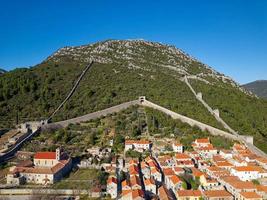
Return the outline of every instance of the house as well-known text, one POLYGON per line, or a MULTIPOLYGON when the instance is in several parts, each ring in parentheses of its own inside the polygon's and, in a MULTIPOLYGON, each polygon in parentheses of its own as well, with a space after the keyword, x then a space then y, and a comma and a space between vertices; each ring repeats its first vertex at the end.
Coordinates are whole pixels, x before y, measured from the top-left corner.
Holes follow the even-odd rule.
POLYGON ((176 161, 191 161, 192 159, 190 156, 184 153, 176 153, 175 156, 176 161))
POLYGON ((238 199, 241 200, 262 200, 262 197, 258 194, 255 192, 240 192, 239 197, 238 199))
POLYGON ((236 143, 232 146, 234 147, 232 148, 234 153, 237 154, 243 153, 247 152, 247 149, 244 145, 236 143))
POLYGON ((209 145, 210 143, 210 142, 209 138, 199 138, 201 139, 197 139, 192 143, 195 144, 196 147, 205 147, 209 145))
POLYGON ((146 162, 142 161, 141 164, 141 171, 143 175, 144 178, 146 179, 150 179, 150 167, 149 166, 146 162))
POLYGON ((255 192, 257 191, 256 187, 252 182, 236 181, 234 181, 230 180, 226 182, 225 186, 228 192, 229 191, 235 198, 239 198, 240 191, 241 192, 255 192))
POLYGON ((255 159, 256 163, 262 167, 262 168, 267 169, 267 158, 266 158, 259 157, 255 159))
POLYGON ((231 158, 229 161, 229 162, 235 166, 247 166, 248 165, 246 161, 238 154, 239 155, 234 155, 232 160, 231 158))
POLYGON ((232 175, 235 176, 239 177, 240 180, 245 181, 250 181, 256 179, 261 178, 260 176, 260 172, 262 172, 262 168, 261 168, 257 166, 242 166, 238 167, 233 167, 230 172, 231 172, 232 175))
POLYGON ((179 190, 182 186, 182 182, 183 183, 177 175, 171 175, 173 176, 169 177, 168 185, 167 187, 175 193, 175 191, 179 190))
POLYGON ((33 159, 34 166, 25 166, 11 167, 9 172, 7 175, 7 184, 18 184, 27 183, 42 184, 46 185, 55 183, 55 182, 60 180, 66 174, 71 170, 72 165, 71 158, 67 154, 63 152, 59 148, 54 152, 37 152, 34 156, 34 161, 33 159))
POLYGON ((168 167, 170 168, 163 168, 162 171, 163 173, 164 181, 168 189, 170 189, 169 186, 170 177, 174 175, 175 175, 175 174, 172 168, 168 167))
POLYGON ((196 150, 203 159, 210 159, 219 152, 218 151, 216 148, 214 148, 212 144, 209 144, 205 146, 201 146, 197 148, 196 149, 196 150))
POLYGON ((168 155, 164 155, 162 156, 158 156, 157 161, 159 164, 161 168, 168 167, 172 167, 176 165, 176 164, 175 160, 170 156, 168 155))
POLYGON ((148 150, 150 151, 152 147, 152 143, 150 141, 144 140, 126 140, 125 143, 125 151, 132 150, 134 150, 140 152, 148 151, 148 150))
POLYGON ((113 199, 117 197, 117 191, 118 185, 117 178, 113 177, 115 176, 110 176, 107 181, 107 189, 106 189, 108 194, 110 194, 113 199))
POLYGON ((224 162, 228 160, 226 159, 222 156, 219 154, 218 155, 214 155, 212 158, 212 162, 215 163, 224 162))
POLYGON ((199 200, 202 196, 201 191, 199 190, 178 190, 177 192, 176 190, 175 196, 176 194, 176 199, 179 200, 199 200))
POLYGON ((215 166, 210 166, 212 167, 208 167, 206 170, 206 173, 211 177, 218 178, 226 176, 230 176, 230 172, 225 169, 215 166))
POLYGON ((121 200, 145 200, 145 196, 143 191, 140 189, 136 189, 138 190, 130 190, 122 191, 122 195, 121 200))
POLYGON ((226 161, 222 162, 219 162, 215 163, 216 166, 227 170, 230 171, 232 167, 233 168, 234 167, 230 162, 226 161))
POLYGON ((183 153, 183 145, 179 143, 175 142, 172 144, 173 151, 177 153, 183 153))
POLYGON ((135 165, 130 165, 129 170, 128 168, 130 176, 139 176, 139 168, 135 165))
POLYGON ((158 190, 158 196, 160 200, 174 200, 173 196, 171 194, 167 188, 163 185, 164 186, 161 186, 158 190))
POLYGON ((172 168, 175 174, 179 176, 183 175, 185 171, 184 170, 183 168, 179 167, 174 167, 172 168))
POLYGON ((230 183, 237 181, 237 182, 241 180, 237 177, 235 176, 223 176, 225 177, 220 177, 218 180, 221 184, 225 186, 226 190, 228 187, 228 190, 231 186, 230 183))
POLYGON ((162 181, 162 175, 159 170, 158 168, 152 168, 151 171, 151 176, 156 182, 161 183, 162 181))
POLYGON ((177 153, 176 155, 175 153, 176 166, 179 167, 194 167, 194 162, 193 162, 191 157, 188 155, 184 153, 177 153))
POLYGON ((149 196, 157 194, 157 187, 154 180, 152 179, 146 179, 145 181, 144 179, 145 193, 149 196))
POLYGON ((262 185, 258 185, 256 186, 257 188, 257 192, 263 199, 267 199, 267 186, 262 185))
POLYGON ((206 190, 216 190, 223 189, 223 188, 217 180, 207 176, 208 175, 204 175, 202 176, 201 176, 199 180, 200 180, 200 183, 203 189, 206 190))
POLYGON ((140 178, 137 176, 132 176, 131 178, 130 176, 130 181, 132 191, 133 190, 142 189, 141 184, 140 178))
POLYGON ((231 150, 226 150, 222 149, 224 150, 220 150, 219 155, 220 155, 225 159, 229 159, 233 158, 233 154, 231 150))
POLYGON ((204 199, 207 200, 232 200, 235 198, 231 195, 233 194, 231 194, 225 190, 207 190, 209 191, 204 191, 203 194, 204 199))
POLYGON ((124 182, 123 180, 121 184, 122 186, 122 191, 132 190, 131 189, 131 184, 129 180, 124 180, 124 182))
POLYGON ((246 162, 256 162, 256 159, 259 157, 255 154, 251 153, 247 153, 245 154, 241 154, 241 155, 244 159, 246 162))

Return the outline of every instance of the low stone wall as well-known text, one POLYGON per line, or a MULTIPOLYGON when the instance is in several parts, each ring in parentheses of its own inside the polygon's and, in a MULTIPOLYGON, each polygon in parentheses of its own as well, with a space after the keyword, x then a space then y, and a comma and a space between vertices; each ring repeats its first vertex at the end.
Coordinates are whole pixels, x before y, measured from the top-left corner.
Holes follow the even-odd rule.
POLYGON ((81 190, 63 189, 49 189, 43 188, 45 189, 39 188, 41 189, 0 189, 0 198, 2 194, 3 195, 87 195, 93 197, 101 197, 101 193, 99 192, 91 192, 88 190, 81 190))
POLYGON ((58 126, 63 127, 67 127, 69 124, 74 123, 72 124, 77 123, 84 122, 89 120, 94 119, 111 114, 117 112, 119 112, 130 107, 131 106, 140 104, 138 100, 133 100, 135 101, 132 101, 120 104, 103 110, 95 112, 82 116, 63 121, 52 123, 47 125, 49 128, 49 126, 53 126, 58 127, 58 126))
POLYGON ((146 100, 142 102, 141 105, 146 106, 151 108, 156 109, 170 116, 175 119, 179 119, 181 121, 190 125, 191 126, 196 126, 199 128, 204 131, 206 130, 212 134, 213 135, 226 137, 233 140, 239 140, 243 137, 237 137, 229 133, 216 128, 198 121, 185 116, 179 114, 165 108, 153 103, 149 101, 146 100))
POLYGON ((196 126, 202 130, 204 131, 206 130, 211 134, 217 136, 221 136, 230 139, 238 141, 242 143, 245 143, 248 149, 254 153, 260 156, 267 158, 267 155, 262 151, 255 146, 253 144, 253 137, 251 136, 234 135, 216 128, 198 121, 185 116, 179 114, 165 108, 146 100, 144 100, 141 104, 141 105, 153 108, 165 113, 165 114, 169 115, 173 118, 175 119, 179 119, 181 121, 190 125, 191 126, 196 126))

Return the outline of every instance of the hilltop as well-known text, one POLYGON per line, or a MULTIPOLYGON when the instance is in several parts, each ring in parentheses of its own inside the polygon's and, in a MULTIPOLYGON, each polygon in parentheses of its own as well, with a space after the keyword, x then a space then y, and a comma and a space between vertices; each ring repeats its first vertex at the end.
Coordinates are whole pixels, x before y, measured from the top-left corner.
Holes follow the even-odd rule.
POLYGON ((260 97, 265 98, 267 98, 267 80, 259 80, 243 85, 243 87, 260 97))
POLYGON ((223 128, 194 96, 190 90, 182 80, 184 76, 188 77, 189 81, 197 92, 202 92, 204 100, 213 108, 218 108, 221 116, 229 125, 241 134, 249 134, 254 136, 256 145, 262 149, 267 150, 265 146, 267 129, 266 125, 267 107, 267 102, 254 96, 229 77, 214 70, 176 47, 159 43, 140 40, 110 40, 76 47, 65 47, 58 50, 41 63, 29 69, 18 69, 5 74, 0 77, 0 128, 14 125, 17 114, 20 122, 48 117, 66 96, 78 77, 90 61, 95 61, 92 67, 86 74, 72 97, 52 120, 57 121, 82 115, 135 99, 143 95, 153 102, 179 113, 216 127, 223 128))

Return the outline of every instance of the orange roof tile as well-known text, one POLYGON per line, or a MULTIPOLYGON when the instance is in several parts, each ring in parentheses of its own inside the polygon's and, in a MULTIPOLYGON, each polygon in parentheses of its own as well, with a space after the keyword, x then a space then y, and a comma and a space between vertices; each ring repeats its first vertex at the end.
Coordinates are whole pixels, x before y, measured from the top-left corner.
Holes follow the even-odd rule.
POLYGON ((174 170, 173 172, 172 168, 163 168, 162 170, 164 175, 167 176, 175 175, 174 170))
POLYGON ((267 158, 259 157, 255 159, 257 160, 256 161, 266 164, 267 164, 267 158))
POLYGON ((170 177, 171 182, 174 184, 177 184, 182 181, 177 177, 179 176, 173 175, 170 177))
POLYGON ((134 175, 136 176, 132 176, 130 179, 131 186, 138 185, 142 186, 141 185, 141 182, 138 176, 134 175))
POLYGON ((175 153, 175 158, 179 160, 187 160, 192 158, 188 155, 184 153, 177 153, 176 155, 175 153))
POLYGON ((132 198, 133 200, 137 198, 138 197, 144 197, 144 192, 142 190, 138 189, 136 190, 132 190, 132 198))
POLYGON ((178 190, 177 192, 177 196, 182 197, 201 197, 202 195, 201 196, 201 191, 197 190, 178 190))
POLYGON ((196 139, 195 142, 198 143, 206 143, 204 144, 210 143, 209 138, 199 138, 201 139, 196 139))
POLYGON ((231 194, 225 190, 210 190, 208 191, 204 191, 204 195, 210 198, 221 197, 232 197, 232 194, 231 194))
POLYGON ((246 198, 247 199, 251 199, 260 198, 262 197, 255 192, 240 192, 240 195, 246 198))
POLYGON ((215 164, 219 167, 233 167, 233 165, 227 161, 223 161, 225 162, 218 162, 215 164))
POLYGON ((193 176, 198 177, 202 176, 203 175, 205 174, 196 168, 194 167, 189 168, 191 169, 193 176))
POLYGON ((180 167, 175 167, 173 168, 174 172, 184 172, 184 169, 180 167))
POLYGON ((257 186, 257 191, 267 193, 267 186, 261 185, 257 185, 256 188, 257 186))
POLYGON ((169 192, 165 186, 161 186, 158 190, 158 195, 160 199, 161 200, 169 200, 173 199, 171 196, 170 192, 169 192))
POLYGON ((236 181, 226 181, 235 188, 238 189, 255 189, 256 187, 252 182, 236 181))
POLYGON ((262 168, 257 166, 240 166, 232 168, 237 171, 245 171, 243 172, 248 171, 262 171, 262 168))
POLYGON ((151 185, 155 185, 155 183, 153 179, 146 179, 144 182, 144 183, 146 186, 151 185))
POLYGON ((34 159, 56 159, 56 152, 38 152, 34 155, 34 159))
POLYGON ((138 162, 137 161, 132 159, 132 160, 129 161, 129 164, 132 165, 138 165, 138 162))

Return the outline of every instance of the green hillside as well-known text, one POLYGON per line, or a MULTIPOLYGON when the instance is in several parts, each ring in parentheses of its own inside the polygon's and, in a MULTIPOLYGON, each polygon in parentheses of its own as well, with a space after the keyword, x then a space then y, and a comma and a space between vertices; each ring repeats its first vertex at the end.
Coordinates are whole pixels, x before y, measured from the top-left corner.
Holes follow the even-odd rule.
MULTIPOLYGON (((19 69, 8 72, 0 76, 0 128, 7 128, 15 125, 17 113, 20 122, 45 118, 49 116, 65 97, 84 68, 93 59, 95 63, 82 80, 77 90, 70 100, 52 120, 57 121, 74 117, 102 109, 127 101, 133 100, 144 94, 150 100, 172 110, 216 127, 221 128, 221 126, 194 97, 190 90, 180 79, 184 76, 196 75, 197 79, 190 80, 197 89, 202 91, 205 99, 211 106, 220 108, 223 119, 242 134, 251 134, 266 141, 267 127, 265 116, 267 116, 267 102, 250 96, 241 89, 235 82, 194 59, 177 48, 156 43, 138 40, 128 41, 110 40, 90 45, 75 47, 67 47, 60 49, 42 63, 29 69, 19 69)), ((264 150, 262 143, 256 143, 264 150)))

